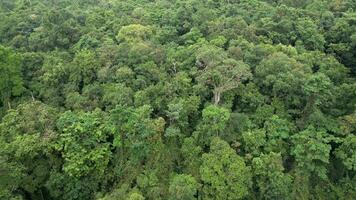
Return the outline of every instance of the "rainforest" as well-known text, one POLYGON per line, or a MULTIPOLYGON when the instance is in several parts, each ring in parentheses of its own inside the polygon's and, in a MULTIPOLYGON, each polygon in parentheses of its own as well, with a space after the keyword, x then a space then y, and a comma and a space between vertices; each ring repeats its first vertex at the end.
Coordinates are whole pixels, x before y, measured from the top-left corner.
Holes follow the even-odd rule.
POLYGON ((272 200, 356 200, 356 0, 0 0, 0 200, 272 200))

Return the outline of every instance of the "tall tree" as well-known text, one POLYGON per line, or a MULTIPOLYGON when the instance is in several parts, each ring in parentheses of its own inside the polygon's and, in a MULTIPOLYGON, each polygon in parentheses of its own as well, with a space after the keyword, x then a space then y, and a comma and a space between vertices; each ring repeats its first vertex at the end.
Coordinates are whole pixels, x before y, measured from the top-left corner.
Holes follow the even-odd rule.
POLYGON ((217 47, 213 46, 206 46, 201 49, 197 56, 197 66, 201 69, 200 74, 197 78, 200 83, 212 88, 214 96, 214 104, 218 105, 221 99, 221 95, 225 92, 236 88, 242 84, 242 82, 248 79, 252 76, 248 66, 241 61, 237 61, 233 59, 227 57, 226 53, 221 49, 217 47))

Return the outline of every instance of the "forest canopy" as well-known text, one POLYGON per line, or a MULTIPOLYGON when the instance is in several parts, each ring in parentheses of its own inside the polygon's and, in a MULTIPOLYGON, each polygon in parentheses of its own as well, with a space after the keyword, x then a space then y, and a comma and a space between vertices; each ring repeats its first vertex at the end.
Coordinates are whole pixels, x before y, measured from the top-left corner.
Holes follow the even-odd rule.
POLYGON ((320 199, 351 200, 356 197, 356 0, 105 0, 0 0, 0 199, 9 200, 228 200, 249 199, 294 200, 320 199))

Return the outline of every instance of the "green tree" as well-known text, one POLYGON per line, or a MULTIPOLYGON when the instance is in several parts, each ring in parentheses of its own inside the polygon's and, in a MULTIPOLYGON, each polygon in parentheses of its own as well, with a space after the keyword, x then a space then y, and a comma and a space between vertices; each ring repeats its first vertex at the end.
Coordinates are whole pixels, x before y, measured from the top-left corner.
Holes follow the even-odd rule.
POLYGON ((292 183, 292 178, 289 174, 285 174, 281 155, 277 153, 273 153, 266 154, 262 154, 258 157, 254 158, 252 161, 252 169, 254 177, 256 182, 255 183, 257 187, 259 192, 256 197, 259 199, 291 199, 292 183))
POLYGON ((131 193, 127 199, 128 200, 145 200, 145 198, 139 193, 134 192, 132 193, 131 193))
POLYGON ((121 28, 117 36, 117 39, 120 41, 124 41, 129 43, 147 40, 149 40, 153 33, 153 31, 150 27, 139 24, 129 24, 131 25, 124 26, 121 28))
POLYGON ((356 171, 356 152, 355 154, 356 148, 356 136, 354 135, 350 135, 348 136, 342 140, 342 144, 341 145, 334 153, 335 153, 337 158, 341 159, 344 166, 349 170, 356 171))
POLYGON ((324 50, 325 40, 323 36, 318 29, 317 25, 314 24, 312 20, 308 19, 299 19, 296 23, 296 30, 298 35, 298 39, 300 39, 303 43, 303 47, 309 50, 324 50))
POLYGON ((6 195, 26 194, 31 198, 40 200, 45 199, 44 192, 45 185, 51 168, 56 168, 56 162, 58 158, 52 154, 53 149, 52 146, 58 137, 55 128, 55 122, 57 118, 57 110, 42 103, 36 101, 19 105, 16 109, 9 110, 0 123, 0 143, 2 147, 0 151, 0 156, 1 160, 0 165, 4 174, 0 177, 0 181, 3 186, 0 195, 8 194, 6 195))
POLYGON ((9 49, 2 46, 0 46, 0 82, 0 91, 1 101, 2 107, 6 107, 11 108, 10 100, 12 96, 19 96, 24 91, 22 73, 22 63, 20 55, 9 49))
POLYGON ((84 86, 89 84, 96 80, 97 76, 97 71, 100 65, 98 61, 94 52, 87 50, 82 50, 84 51, 77 52, 70 66, 69 71, 70 72, 69 77, 70 84, 74 86, 76 90, 77 91, 81 92, 84 86))
POLYGON ((320 105, 327 101, 329 96, 331 95, 331 90, 332 84, 329 78, 322 73, 317 73, 312 75, 307 78, 306 83, 303 87, 303 89, 307 96, 307 102, 302 112, 300 122, 299 120, 299 125, 303 127, 310 115, 318 109, 319 105, 320 105))
POLYGON ((201 177, 202 183, 202 198, 205 199, 220 200, 241 199, 247 196, 251 183, 251 179, 250 170, 245 164, 242 158, 236 154, 234 150, 224 141, 218 138, 214 138, 211 143, 210 152, 203 154, 202 159, 202 164, 200 168, 201 177))
POLYGON ((263 148, 266 144, 266 134, 265 130, 261 129, 257 129, 255 130, 250 130, 242 133, 242 136, 244 144, 243 146, 246 153, 250 154, 254 156, 258 156, 259 155, 263 152, 263 148))
POLYGON ((227 126, 227 124, 230 118, 230 111, 225 108, 220 107, 213 105, 211 105, 207 107, 202 111, 202 120, 199 125, 198 124, 197 130, 194 135, 199 143, 207 145, 209 145, 212 137, 221 135, 227 126))
POLYGON ((303 100, 302 92, 302 88, 308 76, 307 75, 311 72, 310 68, 298 62, 294 59, 289 57, 286 54, 278 52, 280 53, 275 53, 262 60, 258 66, 256 66, 255 75, 255 79, 256 83, 261 89, 263 93, 269 96, 280 98, 282 99, 285 105, 289 108, 292 106, 300 106, 303 100))
POLYGON ((191 137, 189 137, 184 139, 182 146, 180 150, 182 157, 182 163, 183 171, 187 174, 191 174, 197 181, 200 177, 200 175, 199 168, 202 162, 201 157, 203 151, 201 147, 200 146, 196 144, 195 139, 191 137))
POLYGON ((291 137, 293 140, 292 155, 294 155, 296 160, 298 169, 306 172, 308 176, 313 173, 321 178, 326 178, 327 168, 328 163, 329 165, 329 155, 331 148, 330 142, 332 138, 324 131, 317 130, 313 127, 308 127, 307 129, 291 137))
POLYGON ((160 139, 159 131, 155 120, 151 119, 152 108, 150 106, 146 105, 137 108, 121 106, 119 104, 115 109, 111 110, 111 121, 115 124, 117 133, 116 131, 115 137, 118 138, 114 140, 114 146, 116 146, 120 149, 122 157, 121 159, 125 160, 129 158, 133 163, 144 161, 148 157, 150 152, 153 150, 155 142, 160 139))
POLYGON ((288 142, 291 135, 293 125, 286 120, 279 117, 275 115, 274 115, 265 121, 264 127, 266 134, 267 141, 265 146, 265 150, 268 152, 274 152, 278 153, 278 152, 282 153, 283 156, 287 156, 288 149, 289 145, 288 142))
POLYGON ((77 177, 86 176, 94 172, 99 177, 103 175, 111 157, 110 144, 107 140, 113 133, 114 129, 114 126, 108 123, 109 121, 104 113, 97 110, 90 113, 81 112, 75 113, 69 111, 62 114, 57 122, 57 127, 59 131, 59 137, 55 147, 58 152, 60 152, 64 160, 63 171, 70 176, 77 177))
POLYGON ((132 105, 133 93, 131 89, 132 88, 127 87, 122 84, 104 84, 102 85, 103 89, 103 95, 102 102, 101 104, 106 107, 107 111, 112 109, 117 105, 126 105, 124 106, 132 105))
POLYGON ((236 88, 242 84, 242 81, 249 79, 251 77, 251 73, 249 69, 249 66, 244 63, 243 62, 228 58, 226 54, 223 50, 213 46, 207 46, 202 48, 197 56, 197 65, 201 70, 200 74, 197 78, 200 83, 209 87, 212 87, 214 96, 214 104, 218 105, 221 99, 221 95, 225 92, 236 88))
POLYGON ((193 200, 197 199, 196 196, 197 192, 198 184, 194 178, 190 175, 181 174, 179 175, 175 175, 170 182, 169 191, 170 200, 193 200))

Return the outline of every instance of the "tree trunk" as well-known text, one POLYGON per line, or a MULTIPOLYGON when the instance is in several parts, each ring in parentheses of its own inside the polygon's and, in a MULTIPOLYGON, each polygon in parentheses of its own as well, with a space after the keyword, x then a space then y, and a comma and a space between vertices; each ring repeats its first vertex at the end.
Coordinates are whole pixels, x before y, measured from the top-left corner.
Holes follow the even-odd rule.
POLYGON ((214 105, 218 105, 220 101, 221 93, 219 90, 214 90, 214 105))
POLYGON ((32 90, 30 93, 31 93, 32 101, 35 101, 35 99, 33 95, 33 94, 32 90))

